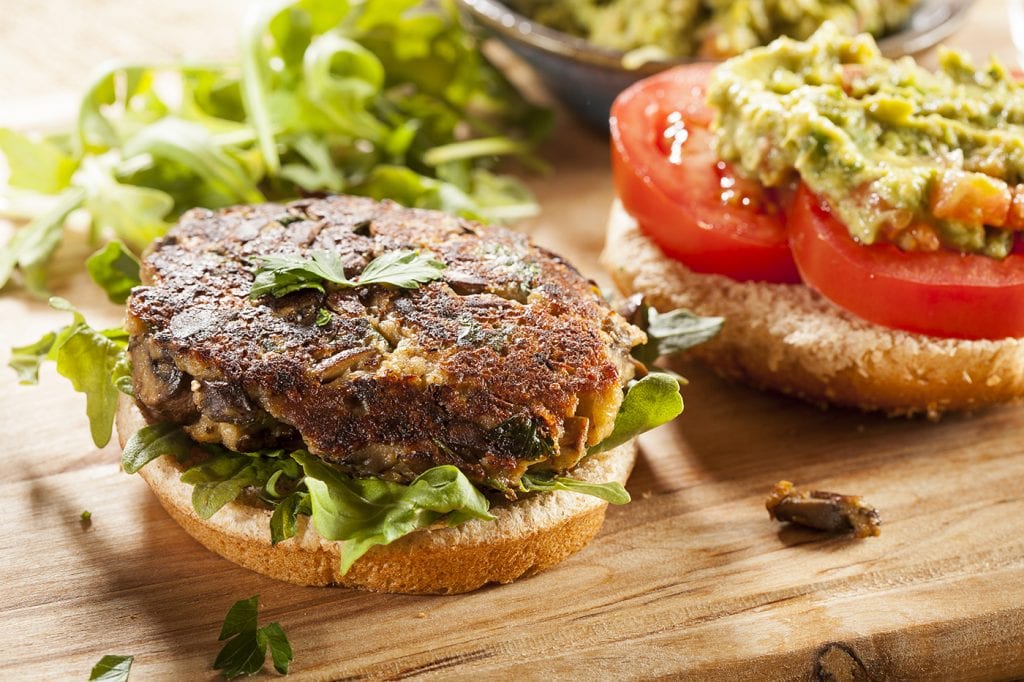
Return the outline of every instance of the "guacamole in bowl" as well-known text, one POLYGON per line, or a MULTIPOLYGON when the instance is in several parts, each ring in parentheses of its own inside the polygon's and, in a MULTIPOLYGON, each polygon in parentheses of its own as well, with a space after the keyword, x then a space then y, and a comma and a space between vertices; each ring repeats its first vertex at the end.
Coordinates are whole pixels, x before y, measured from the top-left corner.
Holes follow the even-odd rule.
POLYGON ((584 38, 595 45, 654 59, 693 57, 704 59, 723 59, 769 43, 782 35, 805 40, 826 21, 834 23, 841 32, 851 35, 864 32, 882 36, 904 25, 921 0, 532 0, 517 0, 512 6, 536 21, 557 30, 584 38))

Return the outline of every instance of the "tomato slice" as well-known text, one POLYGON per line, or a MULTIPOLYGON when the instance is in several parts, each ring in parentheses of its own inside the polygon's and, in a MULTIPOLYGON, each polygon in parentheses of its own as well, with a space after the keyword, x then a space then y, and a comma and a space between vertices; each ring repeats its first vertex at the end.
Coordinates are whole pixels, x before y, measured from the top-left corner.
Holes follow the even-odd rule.
POLYGON ((1001 260, 973 254, 962 254, 951 251, 905 252, 890 244, 861 245, 853 240, 846 229, 833 215, 828 205, 805 186, 800 186, 789 215, 790 240, 795 261, 805 282, 835 304, 871 322, 885 326, 929 335, 967 339, 995 339, 1024 336, 1024 254, 1014 253, 1001 260))
POLYGON ((706 83, 713 64, 693 64, 668 70, 635 84, 621 94, 612 106, 611 122, 613 178, 619 199, 645 232, 670 256, 698 272, 723 274, 740 281, 752 280, 795 283, 800 281, 789 248, 783 213, 774 195, 757 183, 738 177, 728 165, 718 160, 711 146, 713 112, 705 103, 706 83))

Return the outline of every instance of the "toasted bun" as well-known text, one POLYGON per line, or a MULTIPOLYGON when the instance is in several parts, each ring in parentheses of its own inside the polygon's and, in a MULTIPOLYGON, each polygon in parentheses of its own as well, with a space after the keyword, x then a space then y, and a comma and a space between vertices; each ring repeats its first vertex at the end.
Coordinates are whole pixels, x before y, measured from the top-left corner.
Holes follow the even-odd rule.
MULTIPOLYGON (((181 469, 172 457, 162 457, 146 465, 140 473, 171 517, 205 547, 239 565, 274 578, 301 585, 340 585, 374 591, 398 593, 458 593, 473 590, 489 583, 507 583, 553 566, 584 547, 596 535, 602 525, 607 503, 596 498, 566 491, 539 494, 491 509, 497 521, 471 520, 455 527, 442 527, 414 532, 388 545, 374 547, 354 563, 345 576, 339 575, 339 554, 342 543, 322 540, 305 517, 300 517, 296 536, 272 547, 269 529, 271 511, 236 502, 229 503, 208 520, 199 519, 191 505, 192 487, 180 481, 181 469)), ((573 477, 595 482, 617 481, 625 483, 636 459, 636 445, 632 442, 589 458, 572 472, 573 477)), ((119 405, 116 423, 121 446, 146 423, 132 401, 124 398, 119 405)))
POLYGON ((734 281, 724 276, 695 273, 662 253, 616 200, 612 208, 603 260, 618 288, 625 294, 642 293, 657 310, 686 308, 702 315, 721 315, 727 319, 722 331, 714 340, 689 351, 723 375, 820 403, 832 403, 900 415, 924 412, 933 417, 946 410, 962 410, 1018 400, 1024 395, 1024 339, 1013 338, 996 341, 945 339, 895 330, 869 323, 837 307, 806 286, 734 281))

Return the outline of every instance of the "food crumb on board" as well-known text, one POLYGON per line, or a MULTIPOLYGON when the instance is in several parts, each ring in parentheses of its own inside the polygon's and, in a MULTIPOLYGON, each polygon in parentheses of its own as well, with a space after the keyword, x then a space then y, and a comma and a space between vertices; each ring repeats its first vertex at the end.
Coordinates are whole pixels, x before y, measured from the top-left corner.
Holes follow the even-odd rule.
POLYGON ((765 503, 771 519, 787 522, 831 533, 852 533, 854 537, 861 538, 880 535, 880 513, 859 496, 812 490, 798 490, 790 481, 782 480, 775 484, 765 503))

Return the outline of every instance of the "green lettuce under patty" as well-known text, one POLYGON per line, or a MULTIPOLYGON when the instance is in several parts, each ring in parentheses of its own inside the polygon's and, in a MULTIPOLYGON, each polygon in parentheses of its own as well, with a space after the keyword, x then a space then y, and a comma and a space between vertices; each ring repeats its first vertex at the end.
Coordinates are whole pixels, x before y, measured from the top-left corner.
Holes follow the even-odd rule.
MULTIPOLYGON (((426 470, 407 485, 376 478, 355 478, 304 450, 275 449, 240 454, 218 445, 198 444, 177 424, 149 424, 135 433, 123 448, 122 468, 133 474, 160 456, 173 456, 185 469, 180 480, 192 487, 192 505, 198 517, 209 519, 228 503, 241 499, 271 509, 270 532, 273 545, 295 536, 300 515, 310 517, 318 534, 326 540, 342 542, 340 569, 343 574, 374 545, 386 545, 412 532, 439 524, 454 526, 472 519, 492 521, 489 499, 455 466, 439 466, 426 470)), ((12 349, 10 364, 24 384, 37 384, 40 366, 49 359, 56 363, 58 372, 70 380, 77 391, 84 392, 93 440, 99 448, 109 442, 120 390, 131 395, 131 371, 126 352, 129 335, 120 328, 97 331, 66 300, 53 298, 50 305, 73 314, 72 322, 30 344, 12 349)), ((677 375, 652 371, 628 384, 611 435, 589 449, 588 455, 604 452, 677 417, 683 407, 677 375)), ((649 362, 663 351, 676 351, 707 339, 721 326, 721 318, 698 318, 680 311, 661 315, 643 305, 638 310, 640 324, 648 330, 648 343, 633 350, 635 356, 649 362)), ((518 492, 529 494, 563 490, 594 496, 614 504, 627 504, 631 498, 621 483, 580 481, 545 470, 543 461, 522 476, 518 492)), ((137 271, 119 246, 108 246, 90 261, 90 272, 112 298, 124 296, 137 284, 137 271)), ((511 419, 493 429, 495 438, 514 441, 530 457, 554 444, 536 432, 533 422, 511 419)))

